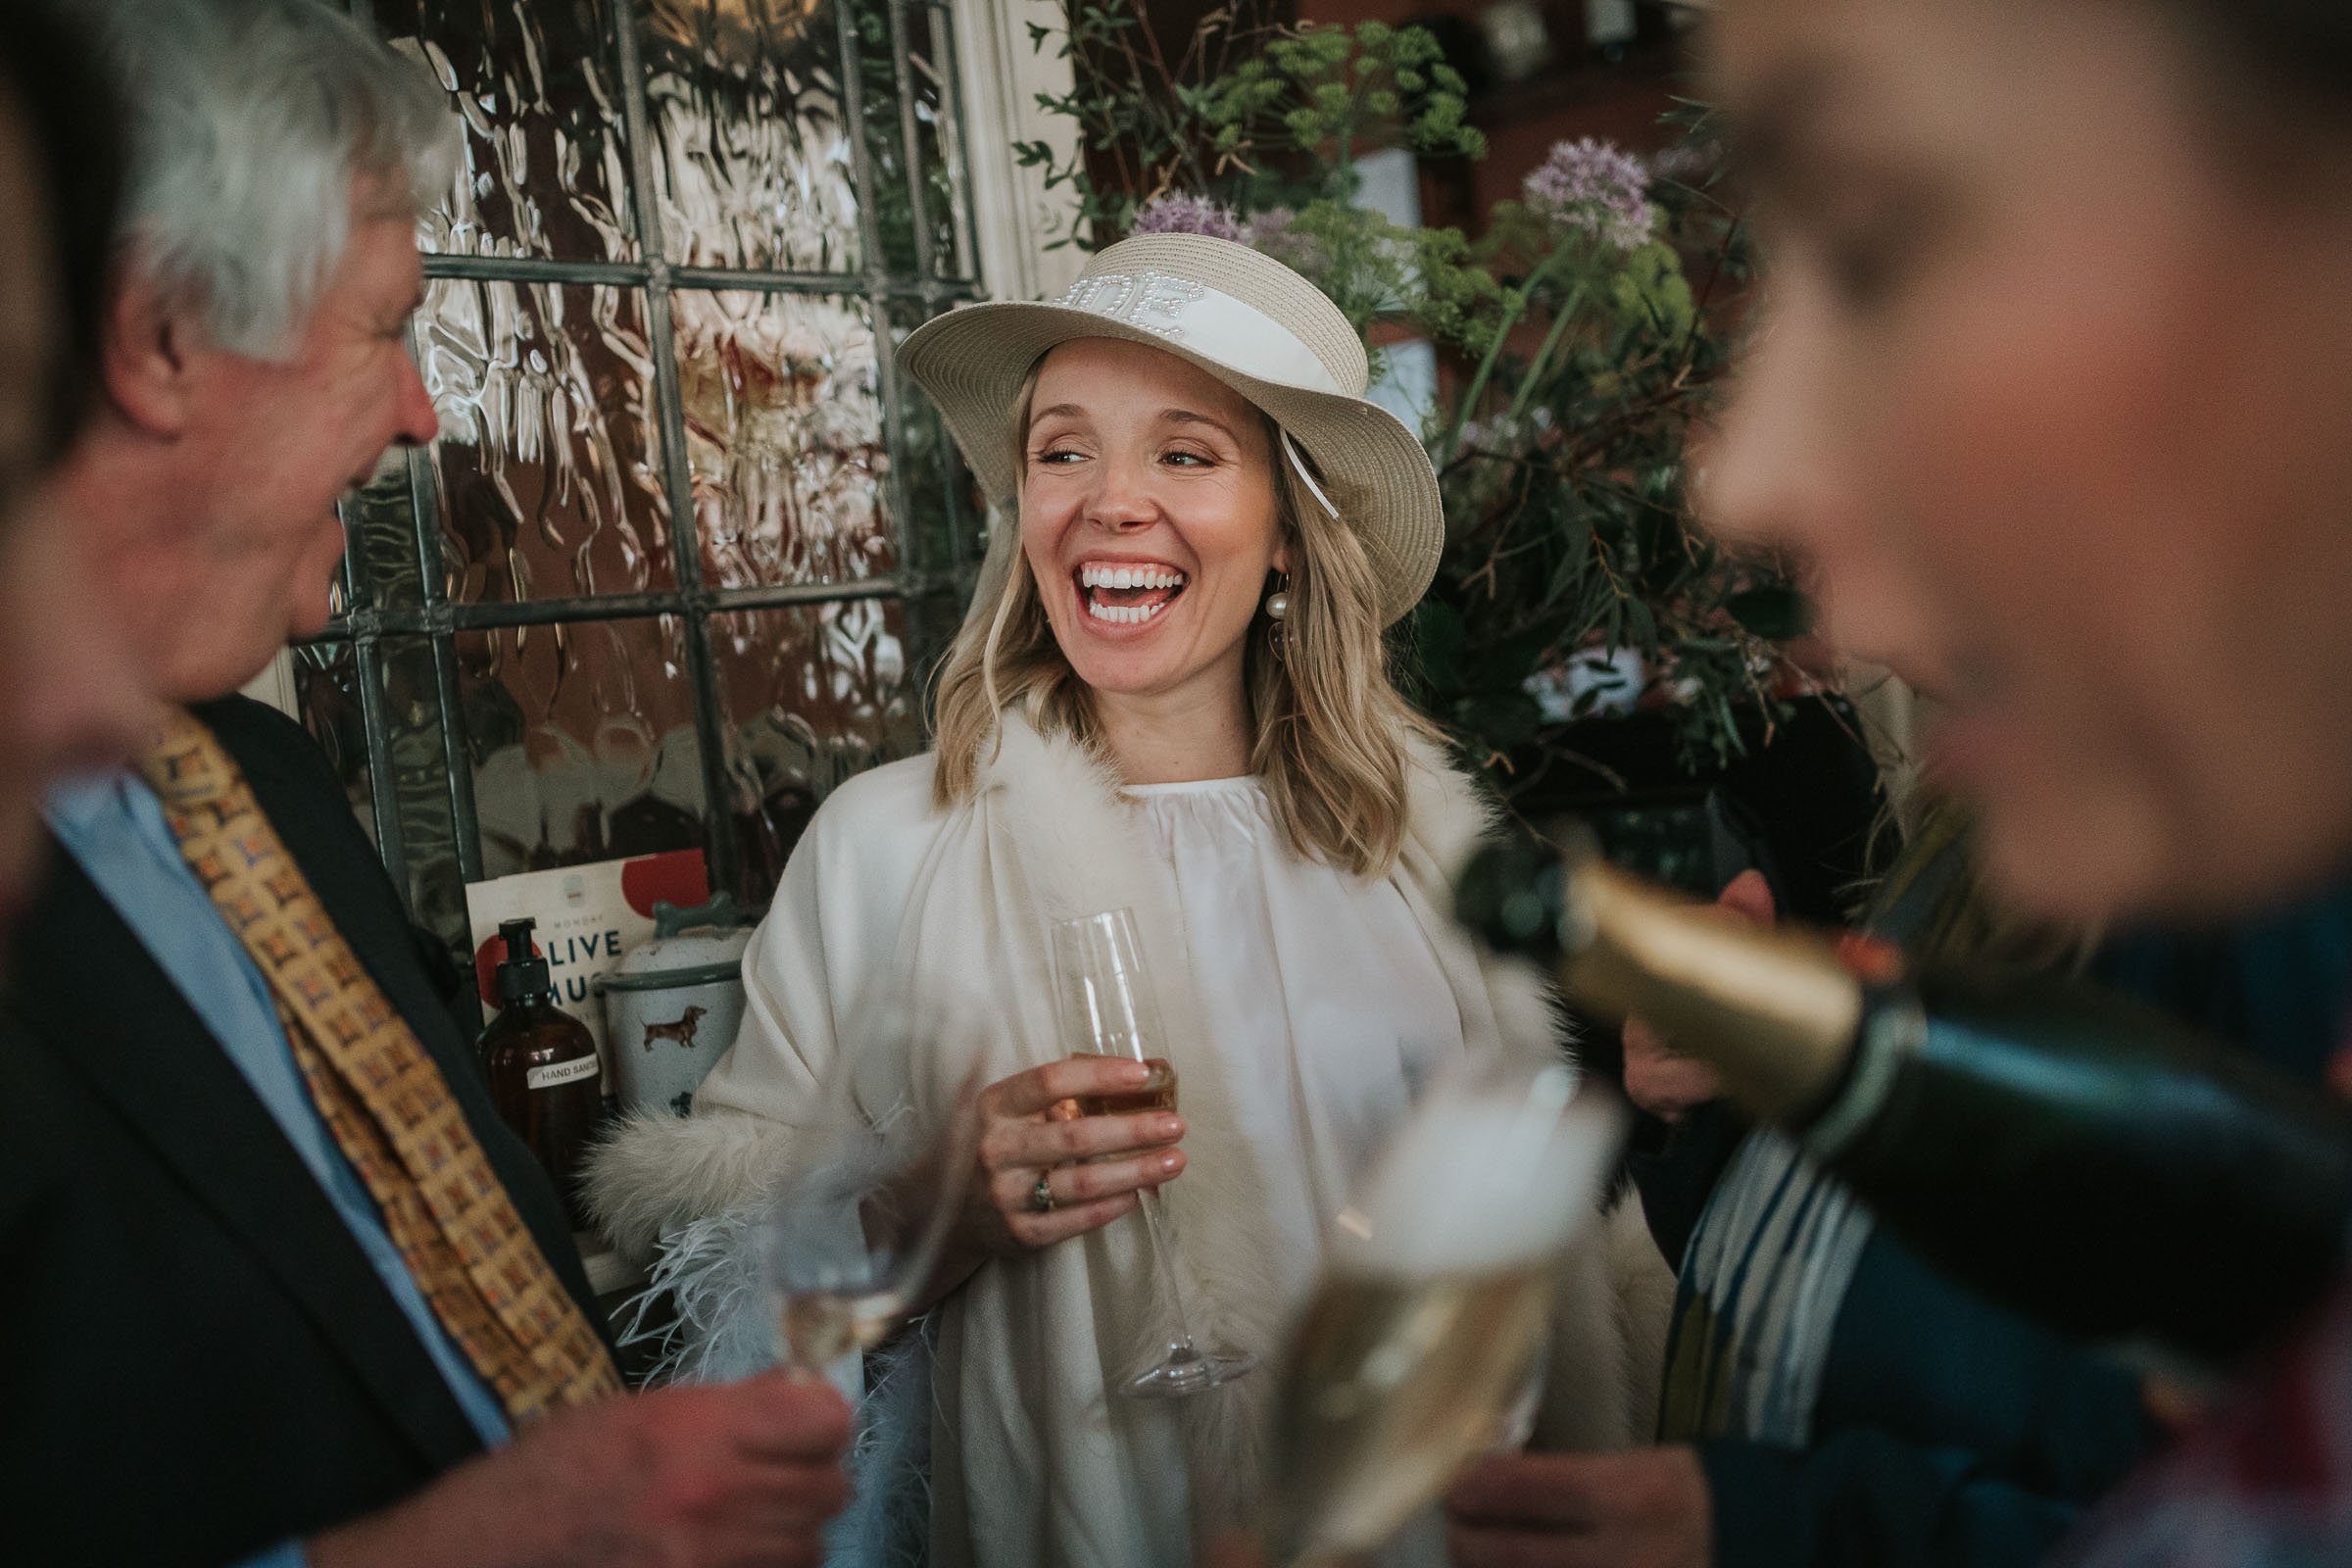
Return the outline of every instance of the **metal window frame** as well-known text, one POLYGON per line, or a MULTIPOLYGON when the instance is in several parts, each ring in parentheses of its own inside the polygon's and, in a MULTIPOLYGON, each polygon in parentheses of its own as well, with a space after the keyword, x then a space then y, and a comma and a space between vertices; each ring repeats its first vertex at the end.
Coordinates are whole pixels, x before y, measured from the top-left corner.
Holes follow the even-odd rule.
MULTIPOLYGON (((662 253, 637 0, 607 0, 612 34, 604 41, 620 78, 621 124, 639 257, 629 262, 426 254, 425 277, 535 284, 602 284, 641 290, 654 371, 662 481, 669 514, 676 586, 669 590, 501 603, 457 604, 449 599, 441 552, 441 505, 429 452, 408 455, 408 499, 422 602, 414 606, 378 606, 364 550, 347 552, 344 611, 313 644, 351 646, 378 853, 414 915, 414 893, 384 703, 385 640, 422 638, 430 648, 440 714, 442 758, 460 873, 468 885, 483 879, 480 828, 454 650, 458 632, 599 620, 680 619, 702 769, 704 849, 713 889, 739 886, 742 865, 726 784, 726 721, 708 631, 711 616, 734 612, 885 599, 899 601, 910 687, 929 662, 918 602, 930 594, 968 592, 975 538, 959 538, 958 560, 925 561, 911 507, 906 420, 934 416, 910 411, 890 351, 895 306, 914 301, 926 316, 980 295, 968 166, 954 182, 953 229, 975 276, 943 275, 939 270, 908 50, 909 12, 926 11, 935 68, 942 78, 942 153, 952 162, 967 155, 952 20, 945 0, 833 0, 844 122, 858 196, 861 268, 855 273, 672 267, 662 253), (855 580, 714 588, 703 579, 670 306, 678 288, 862 298, 876 338, 887 474, 888 534, 899 569, 855 580), (879 232, 878 200, 857 24, 859 7, 887 9, 899 115, 896 135, 908 186, 916 269, 913 276, 891 271, 879 232)), ((969 508, 949 499, 957 535, 977 529, 969 508)), ((360 21, 374 23, 374 0, 344 0, 360 21)))

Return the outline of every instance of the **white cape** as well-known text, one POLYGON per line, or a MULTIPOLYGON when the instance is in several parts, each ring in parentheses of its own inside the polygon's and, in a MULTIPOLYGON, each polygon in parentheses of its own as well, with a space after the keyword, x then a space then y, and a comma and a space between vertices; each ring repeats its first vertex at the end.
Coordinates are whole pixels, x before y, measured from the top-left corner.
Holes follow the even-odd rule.
MULTIPOLYGON (((984 1052, 991 1081, 1059 1054, 1044 949, 1049 922, 1115 906, 1133 909, 1183 1086, 1188 1170, 1166 1193, 1177 1268, 1195 1314, 1225 1342, 1273 1362, 1299 1298, 1278 1286, 1299 1263, 1263 1216, 1270 1185, 1298 1181, 1237 1136, 1231 1086, 1182 1056, 1202 1009, 1184 928, 1165 880, 1138 863, 1131 811, 1107 771, 1082 748, 1009 717, 972 802, 943 812, 933 808, 931 759, 915 758, 855 778, 833 793, 812 822, 744 960, 749 1004, 740 1038, 699 1092, 692 1118, 640 1118, 602 1151, 592 1170, 591 1196, 614 1245, 642 1257, 668 1244, 662 1278, 679 1292, 690 1376, 738 1377, 769 1359, 771 1340, 743 1244, 751 1218, 794 1158, 836 1053, 856 1048, 856 1101, 868 1119, 940 1105, 966 1051, 984 1052)), ((1167 1338, 1141 1225, 1123 1223, 1027 1258, 988 1263, 898 1355, 882 1421, 868 1420, 859 1519, 834 1557, 861 1568, 895 1559, 885 1537, 907 1538, 906 1475, 930 1473, 929 1561, 939 1568, 1185 1568, 1202 1544, 1246 1519, 1261 1467, 1267 1373, 1178 1402, 1130 1401, 1104 1392, 1167 1338), (928 1388, 930 1452, 917 1432, 928 1388)), ((1432 757, 1414 766, 1408 843, 1391 875, 1450 992, 1464 1049, 1543 1045, 1557 1034, 1557 1016, 1534 976, 1484 960, 1447 917, 1451 872, 1489 824, 1472 787, 1432 757)), ((1599 1228, 1563 1286, 1539 1440, 1557 1448, 1620 1447, 1633 1436, 1627 1327, 1599 1228)), ((1439 1562, 1434 1539, 1395 1549, 1391 1562, 1439 1562)))

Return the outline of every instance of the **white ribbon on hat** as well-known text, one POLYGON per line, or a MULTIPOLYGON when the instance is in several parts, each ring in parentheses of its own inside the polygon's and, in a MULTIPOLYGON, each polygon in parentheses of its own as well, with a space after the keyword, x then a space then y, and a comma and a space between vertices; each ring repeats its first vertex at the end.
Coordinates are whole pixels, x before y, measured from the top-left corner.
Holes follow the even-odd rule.
POLYGON ((1281 443, 1290 464, 1297 475, 1332 518, 1339 519, 1340 515, 1338 509, 1316 481, 1288 430, 1278 427, 1281 443))
POLYGON ((1244 301, 1198 282, 1152 269, 1136 272, 1108 272, 1079 278, 1059 304, 1148 331, 1252 378, 1336 395, 1349 395, 1318 355, 1287 327, 1244 301))
MULTIPOLYGON (((1348 395, 1321 358, 1281 323, 1242 300, 1205 285, 1152 269, 1133 273, 1111 272, 1083 277, 1070 287, 1060 304, 1155 334, 1254 379, 1338 395, 1348 395)), ((1315 479, 1287 429, 1279 433, 1287 460, 1302 483, 1333 518, 1339 518, 1339 511, 1315 479)))

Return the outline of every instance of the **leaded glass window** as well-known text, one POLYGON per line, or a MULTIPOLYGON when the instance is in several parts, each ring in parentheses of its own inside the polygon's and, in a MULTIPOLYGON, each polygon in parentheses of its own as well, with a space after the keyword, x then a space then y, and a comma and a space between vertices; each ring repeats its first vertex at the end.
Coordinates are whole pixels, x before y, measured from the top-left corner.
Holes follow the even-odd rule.
POLYGON ((977 554, 968 484, 933 415, 893 372, 888 345, 978 286, 948 13, 923 0, 351 0, 399 48, 434 72, 466 126, 463 172, 419 232, 429 280, 414 347, 442 422, 431 450, 394 454, 353 503, 343 597, 330 630, 296 653, 296 694, 419 922, 464 952, 466 883, 654 850, 703 847, 714 886, 762 905, 814 806, 841 778, 919 744, 918 674, 941 649, 977 554))

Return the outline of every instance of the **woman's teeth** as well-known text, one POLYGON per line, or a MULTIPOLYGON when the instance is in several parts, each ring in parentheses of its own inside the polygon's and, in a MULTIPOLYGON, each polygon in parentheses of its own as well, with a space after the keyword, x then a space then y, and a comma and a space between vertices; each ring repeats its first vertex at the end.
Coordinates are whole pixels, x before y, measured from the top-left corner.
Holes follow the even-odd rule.
POLYGON ((1090 564, 1079 567, 1076 574, 1082 602, 1089 617, 1113 625, 1133 625, 1151 621, 1180 595, 1189 581, 1184 573, 1169 567, 1151 564, 1090 564))
POLYGON ((1087 564, 1078 569, 1082 588, 1138 589, 1180 588, 1187 580, 1184 574, 1171 568, 1151 565, 1131 566, 1122 565, 1087 564))

